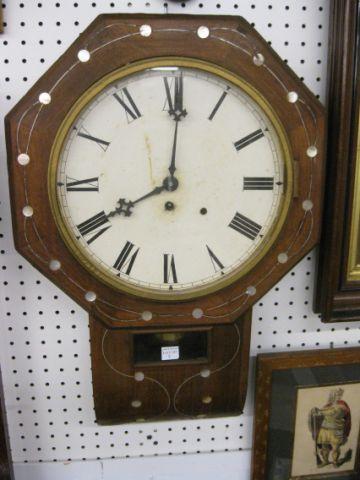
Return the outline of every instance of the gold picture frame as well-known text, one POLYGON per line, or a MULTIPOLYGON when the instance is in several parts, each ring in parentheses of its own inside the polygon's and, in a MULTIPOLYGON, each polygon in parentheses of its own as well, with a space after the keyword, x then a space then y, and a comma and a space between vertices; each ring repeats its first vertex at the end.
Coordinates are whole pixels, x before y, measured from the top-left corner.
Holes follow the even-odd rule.
POLYGON ((355 163, 355 176, 352 200, 352 211, 350 228, 349 249, 349 253, 347 269, 347 279, 350 281, 360 281, 360 144, 359 117, 360 113, 358 108, 357 117, 358 119, 355 133, 357 141, 356 140, 355 163))

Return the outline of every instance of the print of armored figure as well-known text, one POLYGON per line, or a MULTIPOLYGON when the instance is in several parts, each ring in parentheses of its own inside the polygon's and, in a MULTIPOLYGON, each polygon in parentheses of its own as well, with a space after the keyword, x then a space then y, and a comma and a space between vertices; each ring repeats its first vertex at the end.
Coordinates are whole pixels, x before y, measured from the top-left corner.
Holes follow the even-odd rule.
POLYGON ((335 468, 340 466, 351 459, 351 450, 347 451, 341 459, 341 448, 347 441, 351 428, 351 413, 348 404, 342 398, 345 391, 340 388, 330 391, 328 402, 323 408, 313 408, 310 413, 309 418, 310 428, 315 444, 315 450, 318 467, 322 467, 332 464, 335 468))

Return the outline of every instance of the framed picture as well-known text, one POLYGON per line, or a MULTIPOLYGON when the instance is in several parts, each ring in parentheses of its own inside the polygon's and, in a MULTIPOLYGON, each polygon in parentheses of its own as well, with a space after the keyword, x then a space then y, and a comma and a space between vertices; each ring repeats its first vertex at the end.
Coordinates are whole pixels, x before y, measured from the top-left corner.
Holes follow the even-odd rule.
POLYGON ((252 480, 306 480, 310 479, 355 480, 360 479, 360 348, 348 348, 262 355, 257 358, 257 367, 252 480))
POLYGON ((359 45, 360 39, 360 9, 358 0, 332 0, 330 33, 328 109, 329 113, 328 132, 328 159, 322 237, 320 246, 317 288, 315 309, 322 313, 323 322, 331 322, 360 320, 360 164, 359 141, 360 91, 359 45))
POLYGON ((14 480, 14 475, 11 456, 7 425, 6 420, 5 406, 4 402, 2 381, 1 370, 0 368, 0 480, 14 480))

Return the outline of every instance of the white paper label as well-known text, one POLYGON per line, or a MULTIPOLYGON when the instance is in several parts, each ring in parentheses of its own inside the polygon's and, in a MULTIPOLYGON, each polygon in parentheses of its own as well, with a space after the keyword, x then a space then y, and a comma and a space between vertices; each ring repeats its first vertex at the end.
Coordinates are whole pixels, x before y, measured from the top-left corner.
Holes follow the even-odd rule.
POLYGON ((172 346, 168 347, 161 347, 161 360, 175 360, 179 359, 179 346, 172 346))

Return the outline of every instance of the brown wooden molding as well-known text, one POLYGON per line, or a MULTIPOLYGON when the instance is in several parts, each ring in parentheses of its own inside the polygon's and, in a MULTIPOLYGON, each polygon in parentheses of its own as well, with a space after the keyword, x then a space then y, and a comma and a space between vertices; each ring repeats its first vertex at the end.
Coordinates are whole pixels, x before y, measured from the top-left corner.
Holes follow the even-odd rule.
POLYGON ((347 269, 349 249, 349 233, 353 204, 352 206, 356 160, 356 150, 359 112, 359 86, 360 78, 358 69, 359 55, 359 8, 357 0, 333 0, 331 14, 329 59, 328 124, 328 156, 322 236, 319 257, 319 263, 315 309, 322 313, 324 322, 360 320, 360 283, 347 280, 347 269))

